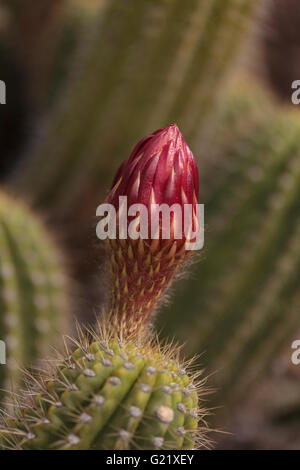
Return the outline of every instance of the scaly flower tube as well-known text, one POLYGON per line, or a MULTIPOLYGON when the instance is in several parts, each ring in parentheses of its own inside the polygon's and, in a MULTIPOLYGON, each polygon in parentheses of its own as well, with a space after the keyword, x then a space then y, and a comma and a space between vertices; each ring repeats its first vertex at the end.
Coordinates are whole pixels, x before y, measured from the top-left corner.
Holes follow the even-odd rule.
POLYGON ((106 201, 115 207, 117 216, 116 238, 107 238, 107 245, 111 264, 112 286, 109 311, 116 326, 129 333, 149 327, 149 321, 160 299, 172 280, 176 272, 193 251, 187 245, 194 241, 199 227, 198 194, 198 169, 193 155, 176 125, 172 124, 142 139, 136 146, 128 159, 123 162, 116 175, 106 201))

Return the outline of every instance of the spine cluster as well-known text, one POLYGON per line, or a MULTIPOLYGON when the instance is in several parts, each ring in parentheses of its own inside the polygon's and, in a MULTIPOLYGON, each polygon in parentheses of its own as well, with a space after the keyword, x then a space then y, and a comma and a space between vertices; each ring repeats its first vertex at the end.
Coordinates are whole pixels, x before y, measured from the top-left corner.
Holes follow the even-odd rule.
POLYGON ((157 246, 157 240, 148 243, 140 238, 139 240, 124 240, 124 242, 112 240, 107 241, 110 259, 112 278, 112 284, 111 303, 110 307, 112 318, 116 326, 120 325, 123 329, 127 328, 130 333, 148 327, 149 320, 157 304, 170 284, 176 272, 188 256, 184 249, 178 250, 174 241, 167 244, 160 250, 157 246))

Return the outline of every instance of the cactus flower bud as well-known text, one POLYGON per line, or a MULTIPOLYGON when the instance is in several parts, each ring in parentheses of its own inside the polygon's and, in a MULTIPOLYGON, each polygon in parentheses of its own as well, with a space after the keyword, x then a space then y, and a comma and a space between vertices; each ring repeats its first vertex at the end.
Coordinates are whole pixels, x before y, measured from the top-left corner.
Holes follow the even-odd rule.
POLYGON ((110 257, 112 277, 112 290, 110 311, 119 327, 130 333, 147 325, 150 317, 163 293, 169 285, 177 270, 192 252, 187 246, 194 238, 199 226, 198 203, 198 169, 194 158, 177 126, 173 124, 157 131, 141 140, 136 146, 128 159, 123 162, 118 171, 106 201, 115 207, 117 217, 116 239, 107 238, 107 243, 110 257))

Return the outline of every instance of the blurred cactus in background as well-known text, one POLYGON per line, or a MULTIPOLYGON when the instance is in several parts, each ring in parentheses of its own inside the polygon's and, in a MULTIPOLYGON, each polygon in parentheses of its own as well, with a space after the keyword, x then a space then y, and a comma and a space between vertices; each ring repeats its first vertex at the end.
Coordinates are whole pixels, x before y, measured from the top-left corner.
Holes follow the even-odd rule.
POLYGON ((300 252, 299 245, 300 223, 299 219, 300 201, 299 185, 300 171, 300 121, 297 114, 279 109, 262 89, 249 81, 240 86, 235 83, 225 100, 218 119, 203 149, 209 156, 200 167, 200 201, 205 204, 206 230, 205 250, 194 276, 178 291, 173 307, 161 316, 162 325, 168 325, 166 333, 188 339, 188 350, 202 353, 200 362, 212 371, 218 370, 217 379, 219 397, 222 401, 242 396, 266 368, 299 324, 299 294, 300 252))
POLYGON ((299 79, 300 73, 300 30, 299 26, 300 20, 300 4, 298 0, 278 0, 274 1, 270 1, 265 11, 261 25, 262 47, 262 70, 273 89, 281 99, 287 104, 291 104, 292 82, 299 79))
POLYGON ((92 199, 92 209, 85 206, 91 216, 99 199, 105 190, 104 185, 134 141, 154 128, 177 122, 189 140, 199 129, 200 123, 211 110, 225 74, 236 55, 238 45, 258 2, 245 0, 192 0, 185 2, 178 0, 163 0, 159 2, 152 0, 130 0, 126 2, 112 0, 101 2, 102 7, 83 35, 74 73, 66 84, 65 95, 54 111, 41 137, 30 151, 26 163, 15 176, 13 183, 18 193, 28 195, 37 205, 54 210, 55 216, 64 215, 75 205, 92 199))
POLYGON ((21 375, 20 367, 33 365, 58 342, 58 335, 63 333, 66 326, 68 310, 68 303, 66 289, 66 281, 60 256, 40 221, 35 217, 25 205, 1 192, 0 197, 0 337, 6 344, 7 365, 0 368, 0 387, 16 387, 19 383, 21 375))
MULTIPOLYGON (((71 74, 72 65, 75 58, 77 49, 81 46, 82 36, 87 29, 95 14, 98 14, 104 0, 94 2, 90 0, 81 1, 71 0, 40 0, 38 9, 33 0, 34 8, 29 7, 27 0, 18 0, 26 5, 23 17, 19 13, 15 20, 20 16, 21 27, 28 28, 31 21, 35 30, 28 36, 27 53, 30 57, 25 57, 25 64, 31 64, 27 71, 28 85, 32 87, 33 103, 36 103, 37 118, 44 114, 60 99, 65 83, 71 74), (41 48, 34 47, 35 53, 32 57, 32 43, 36 43, 38 36, 41 48), (39 90, 39 102, 35 101, 37 97, 36 89, 37 85, 39 90)), ((22 52, 24 47, 21 33, 21 41, 20 48, 22 52)), ((12 20, 17 30, 18 24, 12 20)))
MULTIPOLYGON (((117 188, 119 172, 109 193, 109 183, 123 159, 129 154, 134 143, 157 128, 177 124, 199 162, 199 202, 205 204, 205 246, 189 279, 176 286, 172 306, 163 306, 157 322, 162 337, 173 337, 186 343, 185 353, 200 355, 198 363, 212 373, 217 392, 209 403, 223 406, 225 413, 217 411, 216 422, 234 414, 252 399, 252 410, 261 415, 268 408, 268 440, 260 439, 268 447, 274 427, 287 427, 299 417, 299 371, 291 381, 276 374, 273 360, 289 349, 292 333, 299 330, 300 220, 300 129, 299 106, 291 107, 292 82, 299 79, 299 0, 2 0, 0 7, 0 77, 7 85, 7 104, 0 107, 0 178, 14 198, 0 194, 0 338, 7 342, 8 368, 0 367, 0 385, 21 382, 15 363, 34 365, 64 327, 67 315, 63 261, 46 230, 27 205, 41 212, 60 237, 68 258, 72 279, 77 280, 75 314, 86 323, 94 319, 94 312, 116 310, 110 322, 139 330, 143 319, 153 312, 152 299, 155 304, 169 284, 162 272, 161 254, 171 280, 174 273, 172 263, 181 257, 171 244, 163 254, 157 246, 111 241, 99 245, 95 237, 96 208, 105 197, 115 205, 117 191, 150 200, 129 158, 125 183, 117 188), (262 393, 259 411, 254 396, 265 379, 267 392, 262 393), (103 268, 108 255, 111 268, 110 275, 103 268), (111 275, 115 276, 111 291, 106 283, 111 275), (272 87, 281 101, 271 94, 272 87), (285 404, 280 395, 289 396, 285 404)), ((132 374, 121 361, 120 344, 100 333, 93 337, 96 347, 87 337, 70 359, 61 358, 49 384, 42 373, 41 401, 28 399, 30 411, 43 420, 33 425, 19 416, 17 403, 15 421, 6 425, 22 434, 15 439, 2 440, 1 445, 17 448, 65 447, 101 447, 90 433, 90 415, 80 409, 94 406, 92 398, 110 389, 109 380, 115 376, 105 363, 117 361, 118 373, 132 374), (84 374, 90 363, 97 378, 84 374), (67 380, 56 389, 63 369, 67 380), (50 393, 52 402, 44 407, 44 397, 50 393), (64 427, 63 442, 56 439, 64 427), (115 348, 114 357, 110 359, 108 351, 115 348), (98 384, 98 372, 106 381, 98 384)), ((113 448, 134 448, 150 446, 134 432, 145 427, 137 420, 124 418, 134 394, 125 398, 117 393, 111 423, 103 418, 97 430, 113 448), (109 426, 115 426, 114 415, 118 421, 115 434, 109 426)), ((161 356, 158 361, 156 379, 168 377, 164 394, 153 388, 147 399, 156 394, 171 402, 175 418, 171 434, 160 422, 163 435, 150 435, 154 448, 185 448, 186 425, 179 424, 180 436, 173 429, 184 418, 175 410, 178 390, 167 374, 174 372, 161 356)), ((150 345, 140 370, 142 375, 159 351, 150 345)), ((140 338, 134 337, 135 352, 141 347, 140 338)), ((242 427, 249 432, 249 413, 242 427)), ((290 366, 289 350, 282 361, 290 366)), ((132 344, 123 344, 129 356, 132 344)), ((139 378, 131 382, 135 391, 139 378)), ((167 194, 160 186, 157 195, 167 194)), ((172 161, 177 176, 176 160, 172 161)))
POLYGON ((51 72, 52 64, 58 43, 63 30, 65 9, 67 4, 67 0, 40 0, 38 3, 33 0, 4 0, 3 4, 6 9, 6 14, 8 22, 7 29, 7 37, 11 45, 11 49, 14 56, 18 61, 23 74, 23 87, 26 89, 28 97, 28 105, 32 114, 39 113, 44 109, 47 102, 48 89, 51 76, 51 72))
POLYGON ((24 149, 29 144, 31 132, 40 117, 59 95, 59 91, 67 76, 73 53, 77 46, 77 41, 91 14, 87 8, 74 8, 73 1, 67 0, 41 0, 37 2, 29 0, 3 0, 0 6, 0 71, 1 79, 7 84, 8 98, 5 107, 0 107, 0 136, 1 146, 0 179, 7 178, 22 158, 24 153, 24 149))

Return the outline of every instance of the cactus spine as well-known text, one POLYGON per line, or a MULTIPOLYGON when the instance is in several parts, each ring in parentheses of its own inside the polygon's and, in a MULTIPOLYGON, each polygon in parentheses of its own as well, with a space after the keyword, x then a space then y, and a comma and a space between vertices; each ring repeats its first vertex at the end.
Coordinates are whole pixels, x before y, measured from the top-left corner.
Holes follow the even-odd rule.
POLYGON ((120 156, 128 153, 132 141, 156 127, 161 127, 171 122, 182 124, 185 135, 192 135, 199 115, 190 122, 191 110, 195 103, 202 117, 206 115, 218 88, 218 84, 235 55, 235 48, 231 45, 240 43, 240 36, 252 13, 257 2, 249 2, 245 0, 191 0, 185 3, 180 0, 147 1, 133 0, 125 2, 113 0, 104 3, 98 18, 91 27, 80 55, 81 67, 76 67, 75 75, 66 86, 66 95, 51 118, 44 137, 31 152, 27 167, 22 168, 13 178, 17 192, 29 191, 37 204, 54 207, 62 212, 72 205, 85 189, 91 187, 91 182, 99 189, 99 182, 106 180, 112 170, 112 161, 117 166, 120 156), (162 107, 166 112, 164 118, 160 117, 162 107), (99 146, 101 142, 101 156, 99 159, 99 146), (132 117, 128 121, 128 109, 132 117), (109 157, 110 165, 105 164, 109 157))
POLYGON ((111 338, 102 332, 98 335, 93 335, 92 341, 81 336, 80 346, 70 355, 67 351, 67 358, 61 358, 53 371, 35 379, 37 384, 31 390, 32 395, 25 402, 25 410, 17 408, 18 412, 12 419, 5 418, 5 428, 0 431, 0 448, 29 449, 188 449, 196 446, 198 421, 204 412, 199 410, 197 389, 201 388, 201 383, 187 373, 184 365, 175 360, 177 353, 169 348, 163 348, 154 342, 146 346, 135 337, 124 339, 111 338))
POLYGON ((299 239, 299 206, 300 150, 299 146, 300 124, 297 115, 285 110, 281 111, 269 101, 260 88, 254 86, 252 92, 244 88, 231 94, 219 123, 214 130, 217 142, 215 151, 210 150, 211 164, 207 163, 201 174, 200 189, 200 202, 205 203, 205 213, 207 229, 205 256, 194 276, 181 290, 171 310, 163 315, 163 325, 171 325, 166 334, 182 331, 183 337, 189 337, 190 352, 207 351, 201 358, 201 363, 208 366, 210 370, 221 370, 217 377, 220 396, 230 392, 230 397, 242 396, 272 361, 274 355, 299 323, 298 309, 300 300, 298 286, 300 262, 299 239), (189 316, 189 322, 181 323, 183 309, 189 316))
POLYGON ((60 259, 56 249, 38 219, 31 214, 27 207, 14 200, 1 192, 0 197, 0 339, 6 343, 7 364, 0 367, 0 378, 1 388, 7 388, 11 385, 15 386, 20 382, 21 374, 19 369, 21 364, 29 366, 37 361, 39 355, 47 353, 53 345, 57 344, 57 334, 62 332, 66 317, 67 300, 64 292, 65 286, 65 281, 60 264, 60 259))

